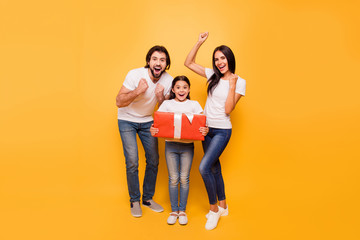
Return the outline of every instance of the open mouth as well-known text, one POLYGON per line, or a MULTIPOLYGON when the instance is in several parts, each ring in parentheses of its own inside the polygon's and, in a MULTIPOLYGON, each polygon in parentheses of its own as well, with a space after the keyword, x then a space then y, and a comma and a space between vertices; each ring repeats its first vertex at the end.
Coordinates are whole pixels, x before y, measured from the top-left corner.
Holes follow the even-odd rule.
POLYGON ((154 66, 154 73, 157 75, 161 73, 161 67, 156 66, 155 68, 154 66))
POLYGON ((222 66, 218 66, 219 70, 221 71, 225 69, 226 65, 220 65, 222 66))

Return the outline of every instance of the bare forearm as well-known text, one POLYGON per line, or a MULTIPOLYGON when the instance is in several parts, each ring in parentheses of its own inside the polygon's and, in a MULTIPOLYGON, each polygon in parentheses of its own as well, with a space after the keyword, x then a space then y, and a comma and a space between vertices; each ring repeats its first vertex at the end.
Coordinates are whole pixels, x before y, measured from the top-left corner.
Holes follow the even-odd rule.
POLYGON ((195 63, 196 56, 198 51, 202 44, 202 42, 197 41, 196 43, 191 50, 187 56, 185 61, 184 64, 187 68, 188 67, 192 64, 195 63))
POLYGON ((165 96, 163 95, 159 95, 161 96, 157 96, 158 104, 159 107, 163 102, 165 100, 165 96))
POLYGON ((197 53, 199 49, 203 42, 200 42, 198 41, 189 53, 185 61, 184 65, 193 71, 201 76, 206 77, 205 70, 205 68, 195 62, 196 56, 197 53))
POLYGON ((135 90, 125 93, 119 93, 116 98, 116 103, 117 107, 125 107, 129 105, 139 94, 136 88, 135 90))
POLYGON ((225 104, 225 112, 228 116, 234 109, 236 104, 235 93, 235 86, 230 86, 230 87, 227 98, 225 104))

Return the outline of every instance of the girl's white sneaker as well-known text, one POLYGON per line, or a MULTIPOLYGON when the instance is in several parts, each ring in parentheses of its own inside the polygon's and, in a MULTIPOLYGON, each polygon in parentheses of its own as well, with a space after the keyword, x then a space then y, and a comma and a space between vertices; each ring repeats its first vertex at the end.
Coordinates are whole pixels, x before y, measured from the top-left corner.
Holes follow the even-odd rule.
POLYGON ((178 217, 178 213, 176 212, 171 212, 169 218, 168 216, 167 222, 170 226, 171 225, 175 224, 178 217))
POLYGON ((180 211, 179 214, 179 224, 184 225, 186 225, 188 223, 188 219, 186 213, 184 211, 180 211))

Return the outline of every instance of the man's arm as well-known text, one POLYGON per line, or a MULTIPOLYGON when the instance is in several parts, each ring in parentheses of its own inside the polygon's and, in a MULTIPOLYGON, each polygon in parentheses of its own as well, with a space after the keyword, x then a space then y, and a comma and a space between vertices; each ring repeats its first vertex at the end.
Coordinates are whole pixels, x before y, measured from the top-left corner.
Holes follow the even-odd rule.
POLYGON ((127 106, 138 96, 146 91, 148 87, 148 85, 145 79, 141 78, 143 79, 140 79, 139 84, 137 88, 133 90, 130 90, 123 86, 121 88, 116 98, 116 104, 118 108, 127 106))
POLYGON ((164 96, 164 86, 160 84, 157 84, 157 85, 155 89, 155 94, 158 102, 158 106, 160 106, 165 99, 166 101, 169 97, 169 93, 167 96, 164 96))

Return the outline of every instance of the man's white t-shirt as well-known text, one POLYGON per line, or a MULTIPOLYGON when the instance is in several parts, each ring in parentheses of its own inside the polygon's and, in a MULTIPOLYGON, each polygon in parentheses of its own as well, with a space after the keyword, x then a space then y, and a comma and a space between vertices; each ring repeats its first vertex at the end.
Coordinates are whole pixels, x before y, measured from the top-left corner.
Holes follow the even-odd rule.
MULTIPOLYGON (((230 115, 225 114, 225 103, 228 95, 229 89, 229 81, 227 80, 220 79, 219 83, 213 90, 212 94, 208 95, 206 103, 204 112, 207 118, 207 125, 210 127, 224 129, 231 129, 232 125, 230 119, 230 115)), ((235 93, 242 94, 240 95, 245 96, 246 82, 243 78, 238 77, 236 85, 235 93)), ((208 80, 214 73, 213 69, 205 68, 205 73, 208 80)))
MULTIPOLYGON (((187 100, 182 102, 177 101, 174 99, 170 100, 165 100, 161 105, 158 110, 160 112, 169 112, 182 113, 186 113, 199 114, 203 112, 203 110, 200 104, 196 101, 191 100, 187 100)), ((191 143, 195 141, 190 140, 174 139, 166 139, 166 141, 173 142, 191 143)))
POLYGON ((152 114, 157 103, 155 92, 156 85, 161 84, 164 88, 164 96, 170 93, 172 81, 173 79, 167 72, 163 72, 160 78, 157 83, 153 83, 150 77, 148 72, 148 68, 141 67, 143 68, 132 69, 127 75, 123 84, 123 86, 132 91, 136 89, 138 85, 141 78, 146 79, 148 85, 148 89, 142 94, 136 97, 128 106, 124 107, 118 108, 118 119, 134 122, 148 122, 153 120, 152 114))

